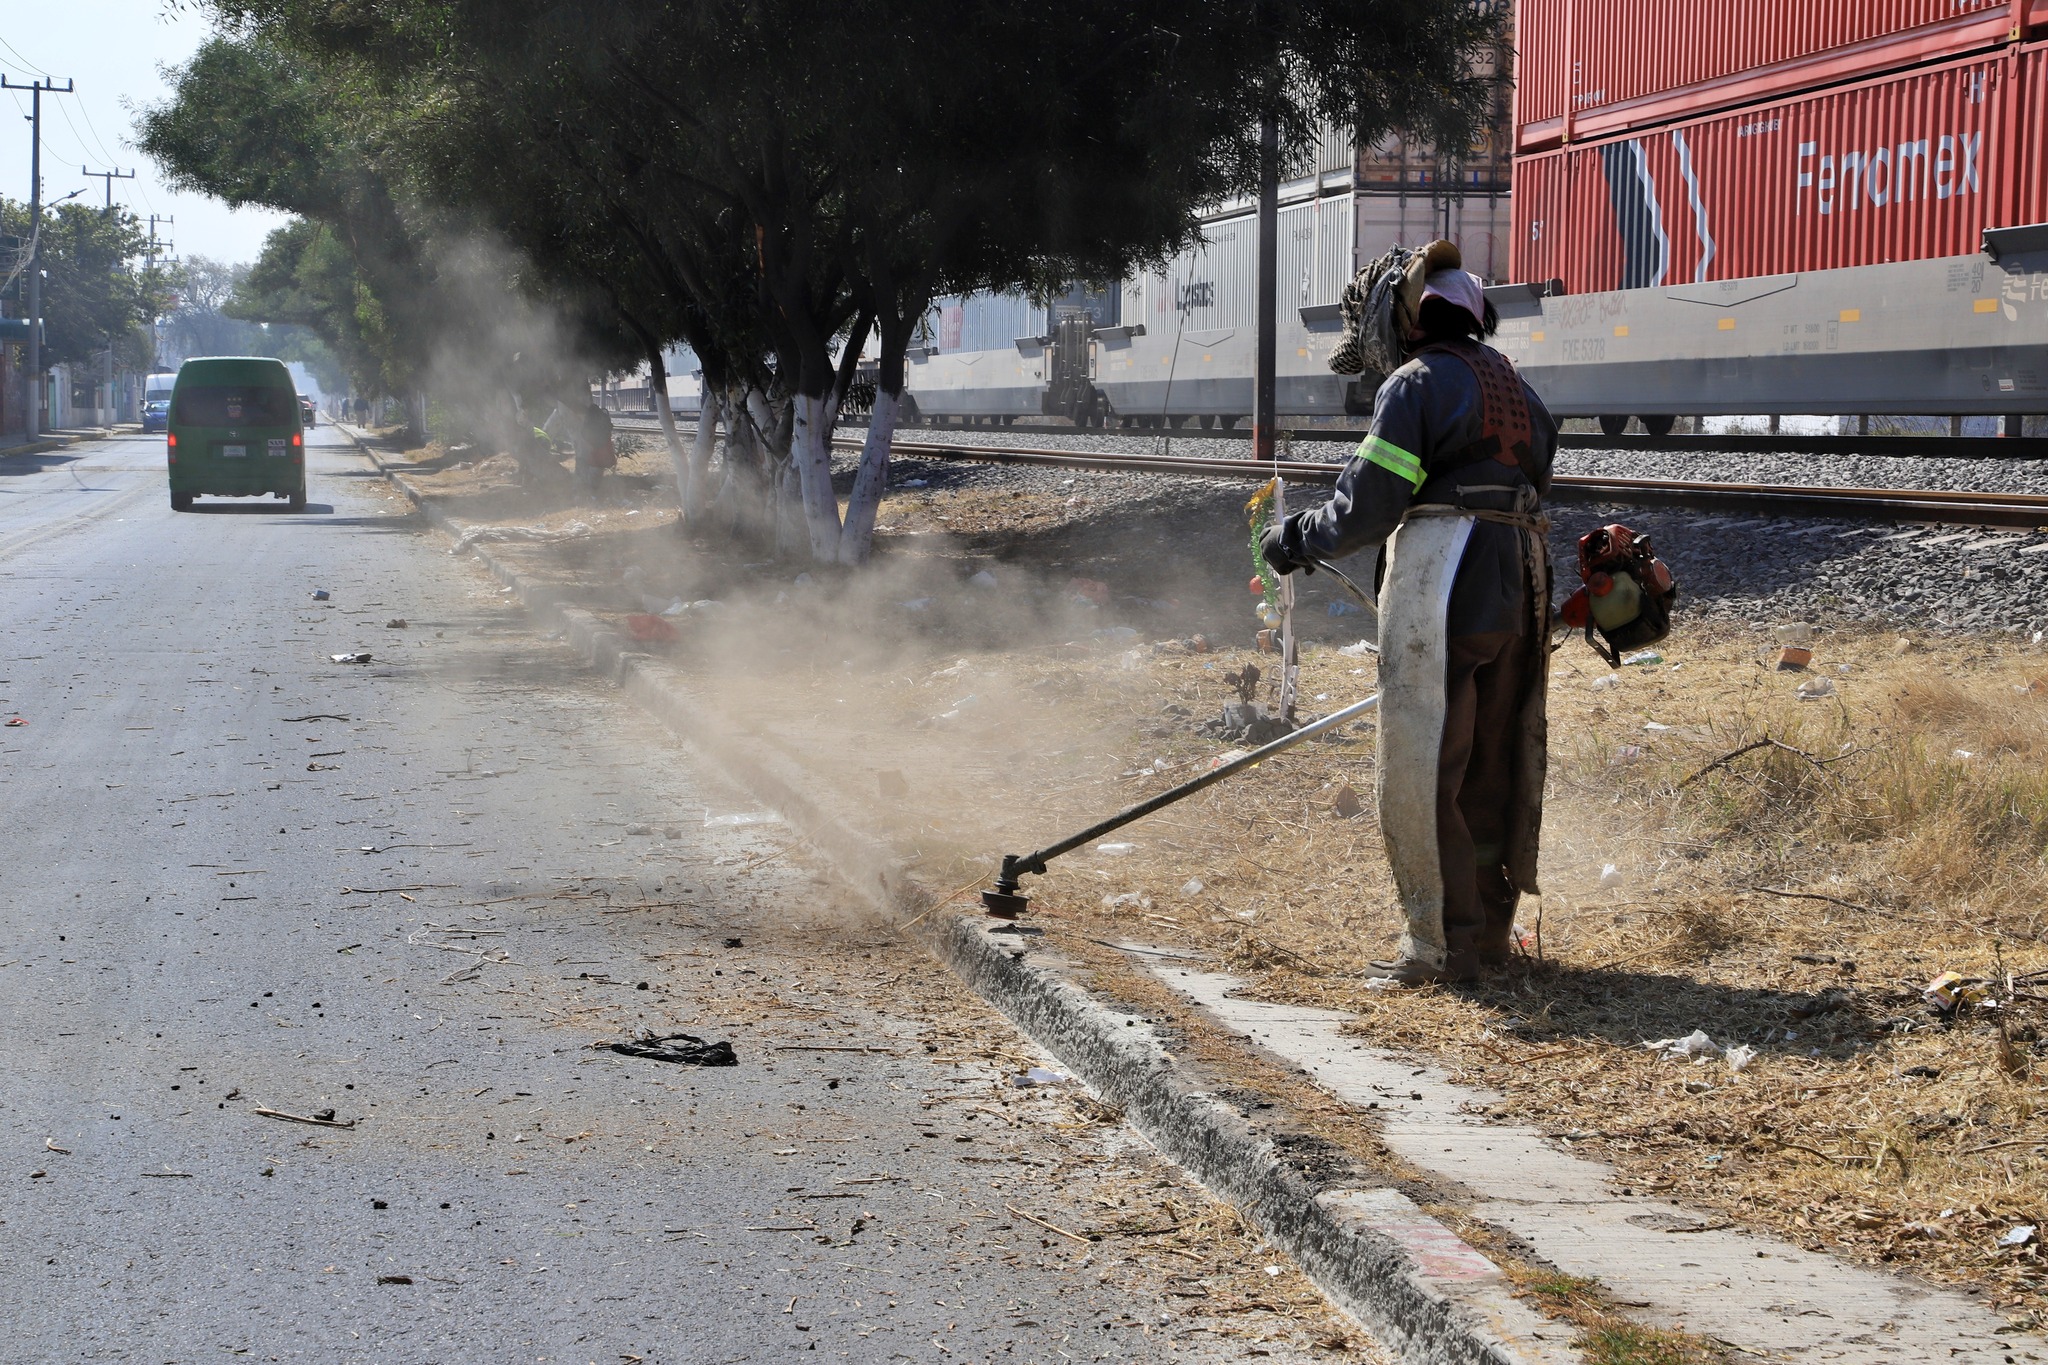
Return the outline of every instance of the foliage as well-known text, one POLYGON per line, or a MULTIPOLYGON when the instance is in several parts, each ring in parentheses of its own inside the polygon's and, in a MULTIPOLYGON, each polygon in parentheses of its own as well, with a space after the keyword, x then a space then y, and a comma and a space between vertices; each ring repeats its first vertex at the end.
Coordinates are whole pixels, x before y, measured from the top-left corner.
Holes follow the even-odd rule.
MULTIPOLYGON (((145 237, 133 215, 67 202, 45 210, 39 250, 39 266, 45 273, 41 296, 44 327, 43 364, 82 363, 114 346, 124 364, 137 364, 145 349, 140 326, 162 302, 165 282, 160 271, 154 276, 144 268, 145 237)), ((30 236, 27 206, 0 198, 0 232, 26 240, 30 236)), ((7 301, 10 313, 24 316, 25 282, 17 279, 7 301)))
POLYGON ((195 254, 167 273, 169 311, 159 319, 156 369, 170 369, 185 358, 209 355, 260 355, 304 363, 325 392, 347 389, 350 380, 336 356, 313 329, 296 324, 298 319, 274 317, 260 307, 251 307, 245 296, 251 269, 195 254))

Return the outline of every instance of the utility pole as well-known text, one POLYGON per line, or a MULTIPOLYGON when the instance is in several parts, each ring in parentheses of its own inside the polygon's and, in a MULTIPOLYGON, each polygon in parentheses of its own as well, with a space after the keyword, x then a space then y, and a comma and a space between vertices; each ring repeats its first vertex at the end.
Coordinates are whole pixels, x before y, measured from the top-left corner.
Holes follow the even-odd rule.
MULTIPOLYGON (((146 264, 146 278, 153 283, 158 254, 157 227, 160 223, 167 226, 174 225, 174 217, 152 213, 148 219, 148 238, 146 264)), ((149 354, 145 373, 154 371, 158 362, 157 343, 158 315, 152 310, 149 319, 149 354)))
POLYGON ((81 175, 90 178, 101 178, 106 184, 106 197, 105 212, 111 216, 113 208, 111 193, 112 182, 116 179, 133 179, 137 176, 134 170, 127 171, 93 172, 82 166, 81 175))
POLYGON ((32 111, 29 117, 32 127, 29 261, 27 265, 28 313, 29 330, 27 379, 29 396, 26 415, 26 435, 31 439, 42 433, 41 414, 44 386, 41 368, 41 297, 39 257, 39 242, 41 222, 40 131, 40 96, 46 91, 66 94, 75 93, 75 82, 68 78, 61 88, 52 80, 34 79, 26 83, 15 82, 0 72, 0 89, 27 89, 32 94, 32 111))
MULTIPOLYGON (((99 173, 91 172, 88 167, 81 166, 81 174, 88 178, 102 178, 105 184, 106 200, 103 212, 110 219, 114 208, 111 195, 113 182, 117 179, 135 179, 135 170, 124 172, 117 170, 99 173)), ((115 372, 114 337, 110 334, 107 339, 105 375, 104 380, 108 411, 114 411, 119 408, 115 398, 116 376, 115 372)))

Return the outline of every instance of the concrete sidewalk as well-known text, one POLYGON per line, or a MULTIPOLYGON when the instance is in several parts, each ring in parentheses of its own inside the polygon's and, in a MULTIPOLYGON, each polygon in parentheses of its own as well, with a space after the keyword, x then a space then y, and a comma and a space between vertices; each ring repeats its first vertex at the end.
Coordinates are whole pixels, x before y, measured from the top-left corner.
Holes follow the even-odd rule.
MULTIPOLYGON (((2037 1339, 2012 1336, 1994 1314, 1968 1296, 1859 1268, 1659 1202, 1623 1193, 1607 1168, 1538 1133, 1485 1119, 1485 1097, 1341 1033, 1345 1015, 1232 999, 1235 982, 1174 951, 1124 944, 1127 956, 1183 997, 1187 1016, 1155 1021, 1100 995, 1087 968, 1034 930, 994 925, 979 916, 930 915, 936 901, 887 844, 864 829, 860 805, 826 791, 781 752, 709 725, 684 680, 586 611, 564 604, 562 586, 514 569, 504 555, 478 544, 473 550, 542 622, 561 630, 581 654, 666 724, 693 752, 776 808, 863 895, 921 933, 941 960, 1127 1115, 1137 1129, 1258 1225, 1339 1303, 1412 1361, 1567 1361, 1580 1359, 1577 1325, 1541 1315, 1511 1274, 1550 1269, 1597 1282, 1632 1319, 1689 1335, 1697 1349, 1768 1359, 2026 1361, 2047 1360, 2037 1339), (1405 1170, 1378 1170, 1305 1140, 1284 1105, 1245 1076, 1274 1065, 1304 1074, 1381 1136, 1405 1170), (1245 1074, 1190 1059, 1185 1030, 1194 1023, 1244 1038, 1245 1074), (1491 1230, 1498 1263, 1421 1206, 1454 1208, 1461 1223, 1491 1230)), ((438 527, 458 539, 465 530, 361 435, 342 427, 438 527)))

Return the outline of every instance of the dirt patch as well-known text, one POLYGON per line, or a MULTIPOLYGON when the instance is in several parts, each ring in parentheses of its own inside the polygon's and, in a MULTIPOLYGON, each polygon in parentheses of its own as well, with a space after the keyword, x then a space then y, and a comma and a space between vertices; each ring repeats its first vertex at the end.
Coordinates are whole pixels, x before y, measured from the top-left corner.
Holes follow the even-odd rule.
MULTIPOLYGON (((1500 1091, 1499 1117, 1532 1123, 1614 1164, 1632 1184, 1854 1259, 1906 1268, 1977 1294, 2011 1320, 2037 1326, 2048 1305, 2040 1243, 2017 1230, 2044 1224, 2042 1090, 2048 1030, 2048 654, 2015 636, 1900 643, 1892 633, 1820 632, 1810 670, 1781 673, 1768 630, 1681 627, 1658 663, 1612 671, 1575 641, 1555 657, 1551 787, 1541 905, 1528 904, 1518 965, 1476 986, 1395 995, 1366 988, 1364 962, 1394 944, 1392 896, 1374 815, 1371 722, 1263 765, 1058 863, 1029 885, 1038 919, 1081 958, 1100 940, 1141 937, 1210 953, 1253 977, 1264 996, 1352 1010, 1362 1037, 1444 1061, 1458 1078, 1500 1091), (1681 1059, 1644 1045, 1698 1032, 1711 1048, 1681 1059), (1946 971, 1959 1003, 1944 1010, 1923 993, 1946 971)), ((506 544, 500 551, 612 620, 659 615, 676 638, 650 648, 714 723, 742 729, 791 755, 898 847, 926 881, 964 904, 1004 852, 1024 852, 1198 772, 1229 745, 1201 731, 1236 695, 1223 676, 1257 661, 1241 506, 1250 484, 1078 479, 910 462, 884 507, 877 565, 855 576, 808 570, 680 534, 651 474, 609 506, 524 509, 534 525, 580 517, 590 533, 555 545, 506 544)), ((1374 690, 1374 659, 1342 653, 1370 619, 1326 614, 1340 590, 1313 578, 1304 583, 1302 709, 1322 714, 1374 690)), ((508 495, 487 472, 447 470, 422 479, 454 514, 474 519, 508 495)))

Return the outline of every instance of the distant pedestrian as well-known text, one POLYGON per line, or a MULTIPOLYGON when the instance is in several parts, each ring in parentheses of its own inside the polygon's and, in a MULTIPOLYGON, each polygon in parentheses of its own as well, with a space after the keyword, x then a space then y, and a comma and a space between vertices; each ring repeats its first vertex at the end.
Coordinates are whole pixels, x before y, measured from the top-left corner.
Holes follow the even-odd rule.
POLYGON ((580 486, 589 492, 595 492, 604 472, 616 467, 617 459, 612 417, 592 400, 586 399, 585 408, 575 417, 574 428, 577 479, 580 486))

